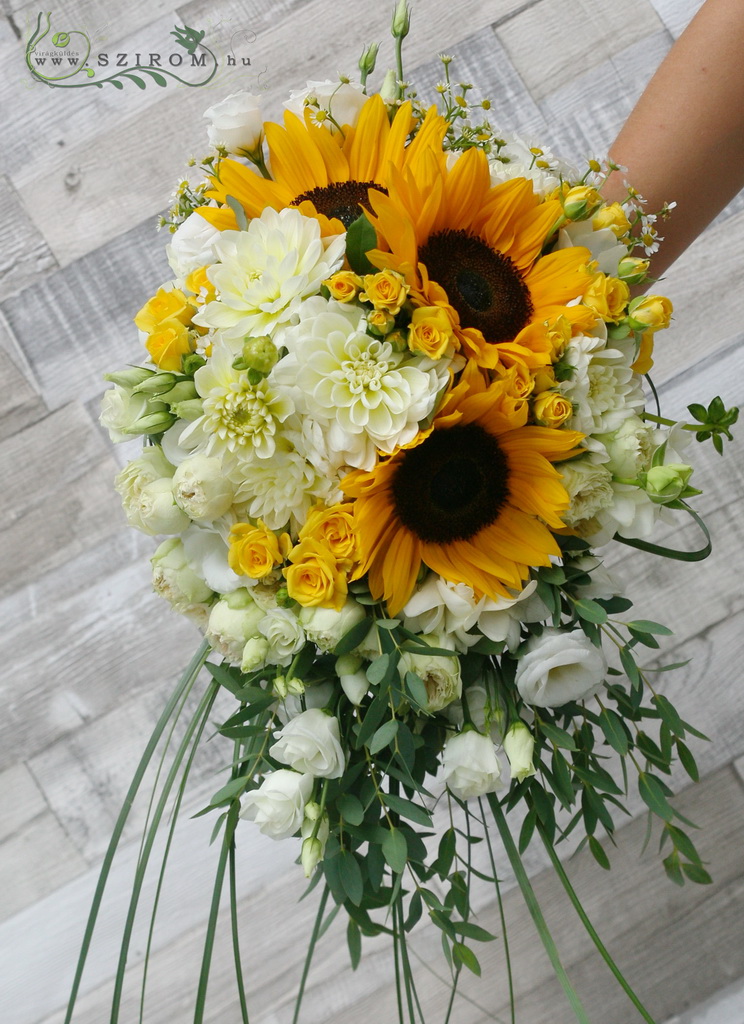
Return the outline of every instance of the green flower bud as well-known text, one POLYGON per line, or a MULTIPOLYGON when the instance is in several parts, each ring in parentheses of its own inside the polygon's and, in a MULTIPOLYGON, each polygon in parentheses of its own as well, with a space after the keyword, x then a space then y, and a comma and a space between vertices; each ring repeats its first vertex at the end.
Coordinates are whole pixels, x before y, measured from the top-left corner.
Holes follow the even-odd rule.
POLYGON ((278 359, 278 351, 276 346, 268 336, 248 337, 244 342, 242 350, 242 359, 247 369, 256 371, 263 375, 268 375, 278 359))
POLYGON ((127 429, 121 432, 133 435, 144 434, 158 434, 163 432, 173 425, 176 418, 163 407, 163 411, 150 412, 150 413, 139 418, 127 429))
POLYGON ((375 66, 380 44, 374 43, 367 46, 364 50, 359 60, 358 65, 360 72, 365 78, 374 71, 375 66))
POLYGON ((410 9, 407 0, 399 0, 394 12, 391 31, 394 38, 404 39, 410 31, 410 9))
POLYGON ((197 353, 190 353, 182 356, 182 367, 184 374, 193 375, 197 370, 206 364, 206 359, 197 353))
POLYGON ((618 277, 630 286, 636 285, 642 282, 645 278, 647 274, 649 265, 649 260, 630 256, 621 260, 618 267, 618 277))
POLYGON ((203 402, 201 398, 195 398, 171 404, 171 411, 177 418, 189 421, 193 421, 199 418, 203 413, 203 402))
POLYGON ((394 70, 390 69, 386 72, 379 93, 386 104, 391 104, 395 102, 398 97, 397 78, 394 70))
POLYGON ((190 380, 182 380, 174 385, 170 390, 162 395, 163 400, 171 407, 176 404, 192 400, 198 398, 198 393, 192 381, 190 380))
POLYGON ((162 371, 154 374, 142 382, 133 389, 134 393, 140 393, 155 397, 161 396, 173 388, 177 380, 175 374, 166 371, 162 371))
POLYGON ((653 466, 645 475, 645 490, 653 502, 661 504, 676 500, 686 488, 693 471, 692 467, 688 465, 670 463, 665 465, 653 466))
POLYGON ((131 390, 136 388, 144 381, 155 374, 155 371, 149 369, 144 367, 133 367, 109 373, 104 375, 104 379, 117 385, 123 388, 131 390))

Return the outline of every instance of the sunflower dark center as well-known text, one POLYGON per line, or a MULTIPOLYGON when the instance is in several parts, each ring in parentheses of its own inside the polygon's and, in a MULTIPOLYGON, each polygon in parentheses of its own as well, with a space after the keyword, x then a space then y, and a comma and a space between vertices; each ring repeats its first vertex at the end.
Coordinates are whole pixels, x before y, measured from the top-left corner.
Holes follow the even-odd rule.
POLYGON ((373 181, 361 182, 353 180, 332 183, 326 186, 318 186, 295 197, 290 205, 296 207, 306 200, 311 201, 318 212, 330 218, 338 218, 347 229, 360 215, 362 209, 372 212, 368 199, 368 189, 374 189, 387 195, 387 189, 373 181))
POLYGON ((512 340, 530 321, 534 309, 529 291, 518 269, 508 255, 491 248, 481 239, 461 230, 448 230, 433 234, 419 250, 419 259, 426 265, 429 277, 443 286, 453 307, 458 311, 462 327, 478 328, 488 343, 497 343, 512 340))
POLYGON ((496 438, 476 423, 436 430, 421 444, 404 452, 391 484, 394 508, 401 522, 421 541, 440 544, 469 539, 496 520, 509 495, 509 469, 507 460, 496 438))

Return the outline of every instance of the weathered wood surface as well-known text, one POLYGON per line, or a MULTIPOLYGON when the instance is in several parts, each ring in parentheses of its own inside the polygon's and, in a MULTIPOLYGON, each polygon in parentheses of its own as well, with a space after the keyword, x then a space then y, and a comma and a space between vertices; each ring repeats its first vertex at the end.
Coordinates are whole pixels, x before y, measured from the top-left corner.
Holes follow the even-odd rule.
MULTIPOLYGON (((60 1024, 96 870, 144 738, 196 642, 196 633, 148 591, 150 540, 127 528, 110 480, 127 451, 111 448, 95 420, 102 372, 138 357, 132 315, 168 274, 154 222, 189 155, 205 152, 203 108, 239 87, 262 91, 268 115, 276 115, 290 89, 353 67, 364 42, 387 37, 388 5, 320 0, 195 0, 175 10, 161 3, 62 0, 53 13, 53 29, 85 28, 99 50, 144 51, 163 42, 175 23, 206 29, 215 53, 251 56, 251 68, 226 69, 208 89, 56 90, 31 82, 22 61, 25 41, 38 12, 35 4, 8 0, 0 18, 0 107, 4 114, 0 155, 0 604, 3 715, 0 719, 0 1020, 5 1024, 60 1024)), ((693 658, 690 666, 662 678, 664 688, 713 740, 696 748, 706 781, 682 795, 683 810, 708 828, 702 843, 716 879, 713 888, 679 891, 667 884, 651 850, 639 860, 643 820, 626 827, 609 876, 583 855, 569 866, 589 912, 660 1021, 677 1013, 681 1024, 708 1024, 690 1008, 743 975, 741 921, 744 904, 741 770, 744 757, 744 703, 740 682, 744 627, 744 532, 738 504, 744 494, 744 463, 738 450, 723 459, 704 447, 694 454, 705 514, 718 545, 710 561, 682 566, 616 547, 606 560, 637 601, 637 614, 666 620, 676 631, 662 652, 666 661, 693 658)), ((569 159, 604 150, 653 69, 700 4, 698 0, 497 1, 419 0, 406 53, 424 94, 440 77, 439 50, 456 55, 456 77, 477 83, 507 127, 535 134, 569 159)), ((741 278, 744 201, 740 196, 668 273, 660 288, 675 301, 675 323, 658 341, 655 376, 666 410, 680 416, 688 402, 722 393, 727 404, 744 403, 741 278)), ((262 1024, 287 1024, 315 904, 294 904, 304 887, 291 843, 271 844, 246 824, 239 835, 242 938, 254 1011, 262 1024)), ((218 771, 229 755, 209 743, 196 767, 156 931, 145 1022, 167 1024, 187 1016, 198 966, 215 851, 206 844, 211 822, 187 820, 219 785, 218 771)), ((307 997, 307 1021, 394 1020, 391 962, 378 942, 356 975, 349 970, 340 918, 319 950, 307 997)), ((536 847, 527 859, 570 971, 596 1020, 626 1024, 637 1018, 594 957, 536 847)), ((135 807, 82 990, 78 1024, 106 1019, 116 947, 146 806, 135 807)), ((517 892, 506 896, 521 1019, 532 1024, 570 1021, 517 892)), ((485 948, 486 980, 465 980, 456 1024, 506 1018, 501 942, 485 948)), ((427 1019, 442 1019, 443 986, 425 968, 444 973, 436 935, 425 929, 413 941, 427 1019)), ((207 1020, 236 1020, 229 949, 218 945, 207 1020)), ((147 934, 135 936, 123 1021, 136 1019, 136 984, 147 934)), ((723 995, 716 1024, 740 1024, 743 1014, 723 995)), ((481 922, 495 924, 493 901, 485 890, 475 895, 481 922)), ((672 544, 696 544, 694 528, 660 532, 672 544)))

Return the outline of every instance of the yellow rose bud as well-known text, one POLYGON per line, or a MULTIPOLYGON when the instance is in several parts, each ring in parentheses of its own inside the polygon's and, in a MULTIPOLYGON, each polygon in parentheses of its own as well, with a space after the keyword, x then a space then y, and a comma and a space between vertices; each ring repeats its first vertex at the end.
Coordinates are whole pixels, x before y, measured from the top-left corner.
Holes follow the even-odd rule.
POLYGON ((630 297, 630 293, 627 284, 619 279, 598 272, 593 277, 581 300, 583 304, 590 308, 605 321, 618 322, 622 317, 630 297))
POLYGON ((395 316, 400 312, 400 308, 406 300, 409 288, 404 279, 401 275, 390 269, 386 269, 378 273, 371 275, 365 275, 363 281, 364 291, 359 296, 360 300, 369 302, 377 309, 383 309, 395 316))
POLYGON ((196 300, 198 304, 203 304, 214 300, 216 295, 216 291, 214 286, 207 276, 208 266, 204 266, 196 269, 189 274, 185 280, 185 287, 196 296, 196 300))
POLYGON ((599 230, 605 228, 609 228, 619 239, 629 233, 631 226, 629 221, 620 203, 615 202, 610 204, 602 206, 594 215, 592 219, 592 225, 595 230, 599 230))
POLYGON ((322 282, 328 289, 332 298, 340 302, 348 302, 354 299, 359 291, 362 287, 362 280, 358 275, 350 271, 340 271, 322 282))
POLYGON ((539 425, 552 428, 558 428, 570 418, 573 410, 571 402, 561 394, 555 391, 544 391, 535 398, 533 406, 534 418, 539 425))
POLYGON ((381 335, 386 335, 393 329, 395 322, 395 317, 390 313, 382 309, 377 309, 370 312, 366 318, 368 325, 381 335))
POLYGON ((634 330, 644 330, 648 329, 653 331, 668 328, 673 310, 672 302, 667 297, 656 295, 650 295, 633 300, 629 309, 629 323, 634 330))
POLYGON ((346 574, 339 568, 331 550, 319 542, 308 538, 304 540, 291 551, 289 559, 292 564, 283 570, 286 578, 289 596, 305 607, 311 606, 332 607, 339 612, 345 603, 348 590, 346 574))
POLYGON ((643 375, 649 373, 654 364, 653 360, 654 334, 653 330, 648 330, 642 335, 639 350, 635 362, 631 365, 631 369, 636 373, 643 375))
POLYGON ((166 320, 177 320, 183 324, 189 324, 195 308, 187 299, 184 293, 177 289, 167 291, 162 288, 140 309, 133 321, 139 329, 150 334, 166 320))
POLYGON ((260 579, 268 575, 275 566, 283 562, 287 556, 291 547, 291 542, 288 534, 282 534, 280 538, 259 519, 256 526, 244 523, 235 524, 232 528, 229 538, 228 564, 237 575, 245 575, 254 579, 260 579))
POLYGON ((437 306, 430 307, 419 307, 413 313, 408 336, 408 346, 411 351, 418 351, 433 359, 439 359, 444 355, 451 344, 456 344, 452 322, 446 311, 442 308, 437 306))
POLYGON ((645 278, 648 272, 650 260, 628 256, 621 260, 618 267, 618 276, 631 286, 641 283, 645 278))
POLYGON ((572 335, 572 331, 571 324, 565 316, 561 315, 548 325, 548 337, 552 346, 554 358, 560 358, 571 339, 572 335))
POLYGON ((533 394, 537 395, 545 391, 555 388, 557 382, 554 370, 552 366, 538 368, 534 373, 534 389, 533 394))
POLYGON ((602 199, 598 191, 591 186, 581 185, 569 189, 565 196, 564 203, 564 215, 571 220, 580 220, 588 218, 602 203, 602 199))
POLYGON ((347 503, 334 505, 330 507, 316 506, 309 512, 306 521, 299 534, 300 543, 307 539, 314 540, 330 550, 336 562, 350 569, 357 560, 357 547, 353 524, 353 504, 347 503))
POLYGON ((170 319, 162 322, 150 335, 146 343, 146 347, 154 363, 162 370, 175 371, 181 371, 181 357, 188 354, 193 350, 188 329, 180 320, 170 319))

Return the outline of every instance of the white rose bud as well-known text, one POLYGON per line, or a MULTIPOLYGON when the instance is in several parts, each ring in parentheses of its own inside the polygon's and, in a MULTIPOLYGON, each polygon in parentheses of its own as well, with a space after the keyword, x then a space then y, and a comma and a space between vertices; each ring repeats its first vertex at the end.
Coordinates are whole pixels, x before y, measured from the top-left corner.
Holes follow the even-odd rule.
POLYGON ((259 623, 258 629, 268 642, 268 660, 270 664, 285 667, 289 666, 293 658, 303 647, 306 641, 305 633, 294 611, 284 608, 276 607, 269 610, 259 623))
POLYGON ((233 484, 225 476, 220 458, 196 455, 180 463, 173 477, 173 492, 176 503, 190 519, 199 522, 212 522, 226 513, 233 503, 235 493, 233 484))
POLYGON ((247 673, 253 672, 266 665, 269 652, 269 644, 267 640, 262 637, 255 637, 248 640, 244 646, 241 661, 241 671, 247 673))
POLYGON ((501 765, 496 753, 495 747, 490 737, 483 735, 472 729, 467 728, 462 732, 452 736, 446 741, 442 757, 444 781, 454 794, 464 800, 482 796, 495 791, 501 787, 501 765))
POLYGON ((313 777, 307 774, 302 774, 286 769, 280 769, 267 775, 260 787, 245 794, 242 800, 241 817, 255 822, 262 833, 274 839, 282 839, 294 835, 300 828, 303 822, 305 805, 312 793, 313 777))
POLYGON ((220 599, 211 610, 206 636, 211 646, 232 663, 238 664, 242 662, 244 650, 248 641, 258 636, 258 623, 263 617, 264 613, 253 601, 244 587, 220 599))
POLYGON ((338 720, 318 708, 314 708, 303 712, 293 718, 276 734, 278 740, 271 747, 269 752, 272 757, 289 765, 297 771, 324 778, 339 778, 343 773, 345 765, 345 755, 341 745, 338 720))
POLYGON ((366 674, 362 669, 362 659, 356 655, 346 654, 337 658, 335 669, 342 688, 346 696, 352 704, 359 705, 368 691, 369 683, 366 674))
POLYGON ((214 243, 220 238, 220 231, 212 226, 203 216, 194 210, 179 226, 171 237, 171 241, 166 247, 166 255, 170 266, 176 276, 182 279, 201 267, 211 265, 216 262, 214 243))
POLYGON ((144 416, 148 408, 148 396, 144 394, 133 394, 130 390, 116 386, 104 392, 101 401, 101 412, 98 420, 108 432, 112 442, 117 443, 132 440, 133 435, 127 432, 137 420, 144 416))
MULTIPOLYGON (((422 679, 428 695, 428 701, 425 710, 431 713, 440 711, 453 701, 461 699, 462 685, 460 669, 460 658, 453 657, 419 654, 403 652, 399 664, 399 669, 402 679, 408 671, 416 674, 422 679)), ((419 637, 422 642, 434 647, 455 650, 452 640, 443 634, 425 634, 419 637)))
POLYGON ((503 747, 510 765, 511 778, 521 782, 526 778, 535 774, 536 770, 533 763, 533 754, 535 742, 532 734, 528 727, 520 720, 509 727, 503 741, 503 747))
POLYGON ((366 615, 365 608, 349 596, 339 612, 332 608, 314 607, 303 607, 299 613, 299 617, 308 638, 320 649, 324 651, 331 651, 345 634, 358 622, 364 619, 366 615))
POLYGON ((543 631, 542 636, 530 638, 526 646, 526 652, 517 665, 515 682, 522 698, 526 703, 541 707, 558 707, 570 701, 579 701, 594 695, 601 689, 607 669, 607 663, 602 649, 595 646, 580 628, 569 631, 551 628, 543 631))
POLYGON ((206 602, 210 601, 214 595, 210 587, 188 565, 182 541, 176 537, 172 537, 160 544, 150 560, 153 568, 153 588, 159 595, 167 600, 176 611, 188 615, 193 615, 196 610, 206 610, 206 602))
POLYGON ((157 445, 145 450, 139 458, 129 463, 115 478, 115 487, 122 498, 122 505, 130 525, 150 535, 180 533, 188 527, 189 519, 174 502, 172 487, 173 466, 168 463, 157 445))
POLYGON ((259 97, 246 92, 239 92, 231 95, 206 110, 203 116, 212 122, 207 128, 209 143, 214 147, 221 146, 231 153, 252 153, 261 144, 263 131, 259 97))

